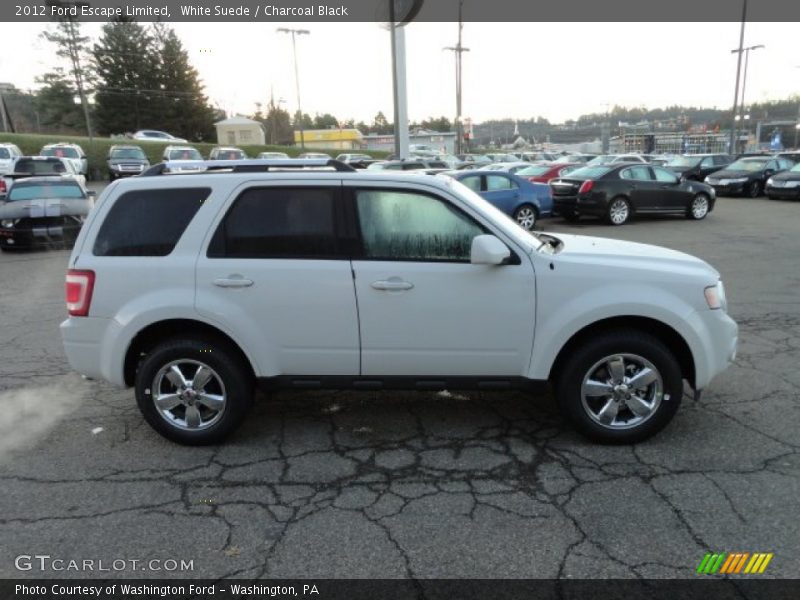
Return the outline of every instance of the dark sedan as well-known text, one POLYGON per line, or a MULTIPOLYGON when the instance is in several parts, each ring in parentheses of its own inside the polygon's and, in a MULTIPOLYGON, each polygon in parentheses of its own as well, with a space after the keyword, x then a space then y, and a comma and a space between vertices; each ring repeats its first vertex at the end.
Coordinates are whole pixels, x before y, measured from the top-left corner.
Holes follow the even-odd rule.
POLYGON ((72 178, 50 177, 32 177, 17 181, 12 185, 4 202, 0 203, 0 248, 4 251, 21 248, 56 245, 72 245, 77 237, 85 218, 91 209, 92 201, 80 184, 72 178))
POLYGON ((782 158, 764 157, 744 157, 737 160, 729 166, 706 177, 705 182, 714 187, 718 195, 742 195, 753 198, 757 198, 763 193, 767 179, 776 173, 790 169, 794 164, 790 161, 782 158))
POLYGON ((784 171, 772 176, 767 180, 766 187, 766 194, 771 199, 791 199, 800 200, 800 162, 788 171, 784 171))
POLYGON ((587 166, 573 171, 567 177, 555 179, 550 183, 553 193, 554 213, 574 222, 583 215, 604 217, 611 225, 623 225, 634 215, 657 214, 675 214, 698 220, 703 218, 713 210, 716 196, 713 187, 702 183, 681 180, 677 175, 662 167, 629 163, 609 165, 587 166))
POLYGON ((672 171, 684 179, 698 181, 702 182, 707 176, 728 166, 734 161, 733 157, 725 154, 697 154, 693 155, 688 155, 678 156, 667 162, 663 166, 672 171))

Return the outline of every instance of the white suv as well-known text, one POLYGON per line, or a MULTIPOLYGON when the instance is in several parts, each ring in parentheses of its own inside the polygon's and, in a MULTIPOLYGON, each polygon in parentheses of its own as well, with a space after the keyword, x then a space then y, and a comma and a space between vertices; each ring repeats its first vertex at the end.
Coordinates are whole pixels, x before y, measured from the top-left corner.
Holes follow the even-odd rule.
POLYGON ((552 381, 558 402, 580 432, 597 441, 625 443, 643 440, 666 426, 680 406, 684 380, 699 391, 734 360, 738 327, 728 315, 720 275, 704 261, 682 253, 648 245, 572 235, 530 234, 466 187, 449 177, 359 171, 336 161, 232 161, 208 165, 207 173, 147 175, 111 183, 99 198, 73 249, 66 280, 67 320, 60 325, 66 354, 75 371, 123 386, 132 386, 144 418, 165 437, 186 444, 214 443, 233 430, 246 416, 257 383, 265 388, 452 389, 506 390, 552 381), (334 170, 309 170, 326 164, 334 170), (290 164, 306 168, 291 172, 290 164))

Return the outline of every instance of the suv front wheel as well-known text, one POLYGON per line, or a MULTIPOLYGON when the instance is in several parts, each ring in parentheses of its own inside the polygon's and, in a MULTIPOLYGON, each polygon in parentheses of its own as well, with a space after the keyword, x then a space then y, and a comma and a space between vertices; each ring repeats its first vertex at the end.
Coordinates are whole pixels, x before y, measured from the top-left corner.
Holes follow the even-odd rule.
POLYGON ((593 440, 606 443, 635 443, 648 438, 662 429, 673 417, 681 402, 683 383, 680 367, 674 356, 660 340, 648 334, 633 329, 602 334, 587 341, 573 352, 560 371, 556 384, 557 397, 561 407, 578 431, 593 440))
POLYGON ((253 378, 237 353, 226 344, 217 341, 198 338, 173 338, 158 344, 145 355, 137 369, 135 385, 137 403, 146 421, 163 436, 175 442, 188 445, 205 445, 219 442, 232 432, 242 421, 252 403, 253 395, 253 378))

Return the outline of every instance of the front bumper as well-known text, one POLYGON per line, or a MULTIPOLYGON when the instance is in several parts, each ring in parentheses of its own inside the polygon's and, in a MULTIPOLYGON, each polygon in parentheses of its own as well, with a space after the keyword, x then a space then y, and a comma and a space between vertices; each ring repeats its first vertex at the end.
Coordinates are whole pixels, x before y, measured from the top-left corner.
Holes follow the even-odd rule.
POLYGON ((750 182, 744 182, 742 183, 733 183, 724 185, 720 184, 709 184, 714 189, 717 196, 721 195, 725 196, 738 195, 744 195, 750 182))
POLYGON ((791 187, 793 188, 781 187, 767 186, 765 193, 770 197, 785 199, 800 199, 800 187, 791 187))
POLYGON ((718 375, 727 369, 734 361, 736 357, 738 341, 738 325, 724 310, 702 310, 691 314, 686 320, 688 324, 698 335, 699 348, 693 348, 695 367, 695 389, 702 390, 718 375))
POLYGON ((0 246, 7 248, 29 248, 75 242, 81 228, 80 224, 64 224, 58 225, 44 224, 40 227, 24 228, 0 228, 0 246))

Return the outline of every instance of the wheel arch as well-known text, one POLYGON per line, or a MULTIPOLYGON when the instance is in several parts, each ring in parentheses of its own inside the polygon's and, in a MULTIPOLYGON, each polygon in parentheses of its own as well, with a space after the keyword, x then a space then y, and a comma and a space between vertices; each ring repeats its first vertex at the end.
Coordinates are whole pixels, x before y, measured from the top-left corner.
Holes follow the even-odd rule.
POLYGON ((255 378, 255 371, 253 363, 243 349, 226 333, 210 324, 195 319, 166 319, 149 324, 137 333, 131 341, 126 352, 123 367, 124 382, 126 386, 133 386, 137 367, 142 356, 155 346, 159 341, 180 335, 199 337, 222 343, 234 351, 253 376, 255 378))
POLYGON ((599 320, 584 327, 571 336, 558 353, 550 369, 548 379, 552 381, 557 377, 567 358, 584 341, 589 338, 607 332, 622 329, 636 329, 655 336, 663 342, 673 352, 681 370, 682 375, 694 388, 695 382, 695 366, 694 357, 689 345, 680 333, 668 325, 655 319, 639 316, 619 316, 599 320))

